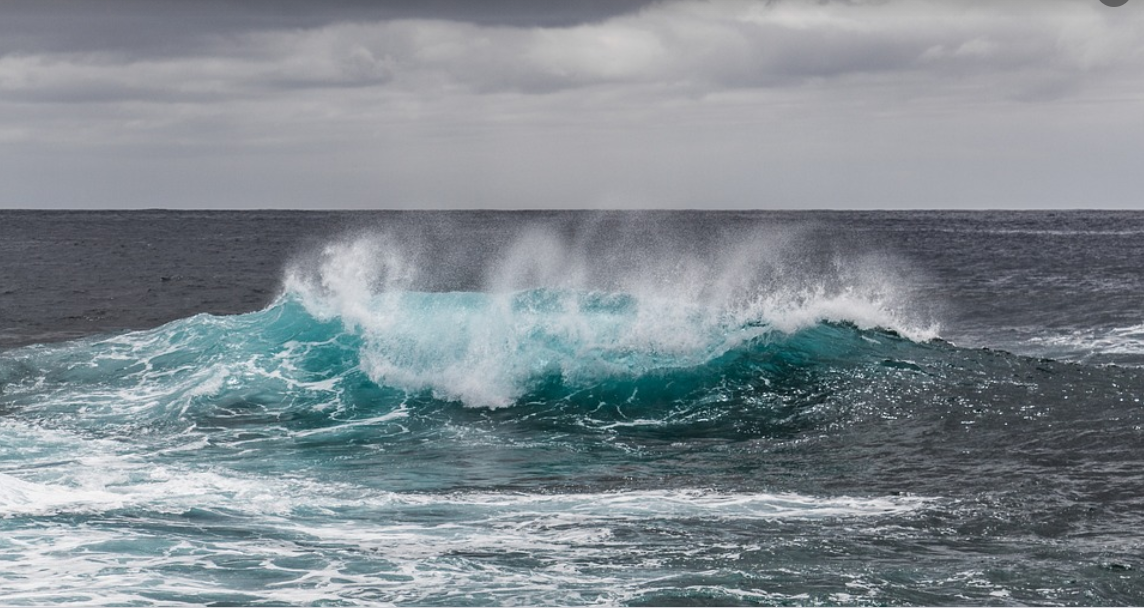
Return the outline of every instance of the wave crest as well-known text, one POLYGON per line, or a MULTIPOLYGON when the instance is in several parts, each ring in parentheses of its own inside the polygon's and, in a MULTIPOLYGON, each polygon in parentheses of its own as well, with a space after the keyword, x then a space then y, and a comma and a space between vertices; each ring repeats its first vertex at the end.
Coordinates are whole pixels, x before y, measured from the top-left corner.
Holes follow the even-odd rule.
POLYGON ((419 292, 423 272, 394 236, 368 235, 330 245, 293 265, 287 273, 286 298, 295 298, 316 319, 338 322, 362 339, 361 365, 374 382, 410 391, 431 391, 436 397, 473 406, 504 407, 519 401, 539 379, 557 377, 562 385, 583 386, 614 378, 638 378, 656 371, 695 368, 749 344, 778 340, 821 323, 849 323, 860 329, 887 329, 916 340, 935 337, 936 330, 908 319, 909 302, 883 258, 835 258, 812 265, 788 239, 758 234, 703 254, 684 254, 621 243, 589 253, 548 228, 530 229, 487 258, 482 289, 463 292, 419 292))

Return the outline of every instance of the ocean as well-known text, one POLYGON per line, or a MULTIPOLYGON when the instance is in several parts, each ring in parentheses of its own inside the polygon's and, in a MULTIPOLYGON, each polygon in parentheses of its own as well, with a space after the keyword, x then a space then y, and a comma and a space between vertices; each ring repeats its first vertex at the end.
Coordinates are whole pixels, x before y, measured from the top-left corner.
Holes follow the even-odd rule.
POLYGON ((906 605, 1142 605, 1144 590, 1144 212, 570 212, 0 211, 0 603, 7 605, 906 605))

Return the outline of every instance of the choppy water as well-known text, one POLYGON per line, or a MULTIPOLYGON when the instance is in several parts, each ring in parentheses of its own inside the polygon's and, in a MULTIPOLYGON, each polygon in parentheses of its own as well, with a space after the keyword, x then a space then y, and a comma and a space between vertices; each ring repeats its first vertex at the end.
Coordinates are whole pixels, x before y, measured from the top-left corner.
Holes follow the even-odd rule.
POLYGON ((369 213, 1 213, 0 218, 0 514, 0 600, 7 604, 501 605, 572 604, 1143 604, 1144 440, 1143 213, 369 213))

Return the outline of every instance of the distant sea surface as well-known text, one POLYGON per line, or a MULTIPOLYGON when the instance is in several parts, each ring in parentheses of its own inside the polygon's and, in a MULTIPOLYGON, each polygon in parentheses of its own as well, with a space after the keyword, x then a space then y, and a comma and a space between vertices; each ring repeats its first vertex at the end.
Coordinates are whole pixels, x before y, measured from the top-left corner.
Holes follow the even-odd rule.
POLYGON ((1144 599, 1144 212, 382 212, 0 211, 0 604, 27 605, 1141 605, 1144 599))

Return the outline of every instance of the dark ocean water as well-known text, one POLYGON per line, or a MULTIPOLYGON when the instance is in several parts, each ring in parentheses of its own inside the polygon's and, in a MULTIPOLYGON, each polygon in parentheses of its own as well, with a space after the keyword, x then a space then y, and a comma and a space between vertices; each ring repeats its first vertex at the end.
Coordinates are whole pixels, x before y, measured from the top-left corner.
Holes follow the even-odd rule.
POLYGON ((0 604, 433 605, 742 605, 747 604, 1144 605, 1144 212, 834 212, 676 213, 0 212, 0 604))

